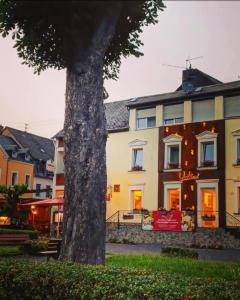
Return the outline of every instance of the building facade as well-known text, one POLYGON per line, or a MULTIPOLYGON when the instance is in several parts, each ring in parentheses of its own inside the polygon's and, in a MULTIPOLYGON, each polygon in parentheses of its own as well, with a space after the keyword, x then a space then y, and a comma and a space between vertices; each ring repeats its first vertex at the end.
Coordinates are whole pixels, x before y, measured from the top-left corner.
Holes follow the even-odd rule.
MULTIPOLYGON (((105 104, 108 130, 109 134, 106 151, 107 157, 108 190, 107 197, 107 218, 111 218, 117 211, 138 211, 143 209, 152 210, 164 209, 171 210, 191 210, 195 216, 197 226, 213 228, 239 225, 240 219, 240 81, 224 83, 196 69, 184 70, 182 84, 175 92, 131 99, 126 101, 120 101, 105 104)), ((64 196, 64 166, 63 162, 64 148, 64 135, 62 131, 56 135, 56 148, 55 153, 56 171, 54 179, 54 194, 64 196)))

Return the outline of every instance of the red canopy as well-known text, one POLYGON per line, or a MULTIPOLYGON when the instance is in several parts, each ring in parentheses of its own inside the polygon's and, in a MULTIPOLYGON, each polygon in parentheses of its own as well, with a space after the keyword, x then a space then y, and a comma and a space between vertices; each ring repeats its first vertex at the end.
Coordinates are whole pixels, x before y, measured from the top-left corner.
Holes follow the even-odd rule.
POLYGON ((54 198, 52 199, 48 199, 32 202, 20 204, 18 205, 23 206, 29 206, 33 205, 40 206, 50 206, 63 205, 64 203, 64 198, 54 198))

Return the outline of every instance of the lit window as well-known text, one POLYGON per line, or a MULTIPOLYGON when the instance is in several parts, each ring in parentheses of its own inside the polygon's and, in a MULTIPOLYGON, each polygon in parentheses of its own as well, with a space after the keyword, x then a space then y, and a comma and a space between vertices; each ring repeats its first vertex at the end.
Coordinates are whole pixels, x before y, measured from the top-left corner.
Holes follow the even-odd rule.
POLYGON ((36 184, 36 196, 40 196, 41 184, 36 184))
POLYGON ((155 108, 149 108, 151 109, 147 109, 137 110, 137 129, 151 128, 155 127, 156 123, 156 112, 155 108))
POLYGON ((143 149, 133 149, 132 167, 132 170, 142 170, 143 166, 143 149))
POLYGON ((168 189, 168 209, 173 210, 179 210, 180 208, 180 190, 178 189, 168 189))
POLYGON ((27 174, 25 176, 25 184, 28 188, 30 185, 30 176, 31 175, 27 174))
POLYGON ((133 192, 132 190, 133 204, 133 209, 136 210, 141 210, 142 208, 142 191, 140 190, 134 190, 133 192))
POLYGON ((12 185, 13 186, 17 184, 17 172, 12 172, 11 186, 12 185))

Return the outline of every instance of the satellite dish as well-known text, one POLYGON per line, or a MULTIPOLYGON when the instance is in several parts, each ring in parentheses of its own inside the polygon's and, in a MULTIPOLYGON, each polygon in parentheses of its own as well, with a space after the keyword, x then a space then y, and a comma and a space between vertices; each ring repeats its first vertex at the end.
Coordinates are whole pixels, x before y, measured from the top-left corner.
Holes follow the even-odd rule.
POLYGON ((188 81, 186 81, 182 83, 182 88, 184 92, 189 93, 193 92, 194 91, 194 87, 192 83, 188 81))

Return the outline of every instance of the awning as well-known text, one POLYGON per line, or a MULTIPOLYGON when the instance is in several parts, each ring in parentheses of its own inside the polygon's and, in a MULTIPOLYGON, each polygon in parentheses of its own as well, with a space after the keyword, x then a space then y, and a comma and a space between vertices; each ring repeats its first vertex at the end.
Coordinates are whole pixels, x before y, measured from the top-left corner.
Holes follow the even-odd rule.
POLYGON ((31 205, 40 206, 54 206, 63 205, 64 203, 64 198, 55 198, 51 199, 46 199, 33 202, 18 204, 20 206, 33 206, 31 205))

